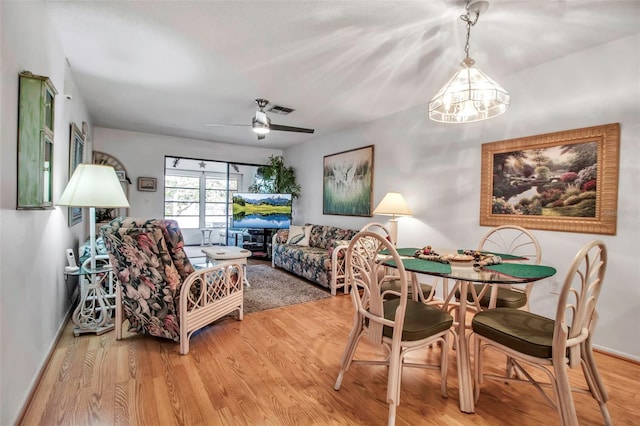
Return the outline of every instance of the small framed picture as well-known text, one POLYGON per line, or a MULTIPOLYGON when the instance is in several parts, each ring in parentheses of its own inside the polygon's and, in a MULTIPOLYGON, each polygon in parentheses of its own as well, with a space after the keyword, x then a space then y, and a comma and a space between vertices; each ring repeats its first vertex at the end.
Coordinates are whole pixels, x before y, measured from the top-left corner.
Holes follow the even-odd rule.
POLYGON ((120 181, 125 181, 126 179, 126 172, 124 171, 119 171, 117 170, 115 171, 117 176, 120 181))
POLYGON ((138 177, 138 190, 140 191, 144 191, 155 192, 156 190, 157 183, 157 179, 152 177, 138 177))

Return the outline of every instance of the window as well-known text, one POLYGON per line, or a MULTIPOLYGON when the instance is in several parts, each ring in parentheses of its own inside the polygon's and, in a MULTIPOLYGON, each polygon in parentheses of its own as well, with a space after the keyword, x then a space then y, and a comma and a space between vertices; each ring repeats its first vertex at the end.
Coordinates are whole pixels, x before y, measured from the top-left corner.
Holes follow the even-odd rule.
POLYGON ((242 190, 246 191, 242 184, 249 185, 253 179, 258 166, 249 166, 223 162, 191 159, 174 157, 165 157, 164 208, 164 218, 176 220, 182 229, 195 229, 207 227, 215 227, 226 228, 230 226, 233 194, 242 190))
POLYGON ((229 175, 228 186, 226 177, 205 176, 205 227, 224 227, 227 222, 227 212, 231 210, 232 198, 232 194, 238 191, 238 176, 229 175))
POLYGON ((164 215, 166 219, 170 219, 177 220, 180 228, 200 228, 200 177, 185 175, 171 175, 165 174, 165 210, 164 215))

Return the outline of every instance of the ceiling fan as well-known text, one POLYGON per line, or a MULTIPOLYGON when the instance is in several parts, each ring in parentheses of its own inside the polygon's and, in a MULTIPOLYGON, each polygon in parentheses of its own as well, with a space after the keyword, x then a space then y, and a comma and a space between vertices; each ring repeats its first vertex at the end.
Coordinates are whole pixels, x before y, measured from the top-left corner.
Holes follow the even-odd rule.
POLYGON ((205 127, 226 126, 241 126, 252 127, 252 130, 256 133, 259 140, 264 139, 266 134, 271 130, 278 131, 284 131, 314 134, 314 129, 295 127, 275 124, 271 123, 271 120, 263 109, 269 104, 268 100, 259 98, 255 100, 259 108, 252 120, 251 124, 224 124, 206 123, 205 127))

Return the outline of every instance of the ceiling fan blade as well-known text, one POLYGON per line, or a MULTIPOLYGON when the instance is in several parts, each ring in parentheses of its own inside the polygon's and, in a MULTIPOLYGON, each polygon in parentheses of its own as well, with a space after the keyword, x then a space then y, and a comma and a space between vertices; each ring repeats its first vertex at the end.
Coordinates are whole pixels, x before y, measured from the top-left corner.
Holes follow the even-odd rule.
POLYGON ((225 126, 248 127, 252 127, 253 130, 257 135, 258 140, 265 139, 265 134, 270 131, 268 130, 294 132, 312 134, 316 131, 313 129, 273 124, 264 109, 269 103, 266 99, 256 99, 259 109, 255 114, 255 116, 252 120, 251 124, 229 123, 205 123, 204 127, 220 127, 225 126))
POLYGON ((269 125, 270 129, 270 130, 283 131, 295 132, 304 133, 314 133, 315 130, 313 129, 304 128, 288 126, 273 124, 273 123, 269 125))
POLYGON ((207 127, 213 127, 230 126, 245 127, 249 127, 252 125, 250 124, 244 124, 226 123, 205 123, 204 126, 207 127))

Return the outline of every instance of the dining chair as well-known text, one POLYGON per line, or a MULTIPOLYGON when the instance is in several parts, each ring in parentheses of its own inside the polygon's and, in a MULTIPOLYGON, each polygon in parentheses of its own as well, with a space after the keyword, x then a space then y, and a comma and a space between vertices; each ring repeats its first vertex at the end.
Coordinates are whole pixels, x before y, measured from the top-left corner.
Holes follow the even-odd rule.
MULTIPOLYGON (((419 282, 416 274, 411 273, 408 278, 412 283, 414 279, 420 288, 421 294, 418 294, 418 299, 424 303, 428 303, 433 300, 433 296, 435 291, 435 287, 431 285, 419 282)), ((383 289, 388 292, 388 297, 395 297, 393 294, 399 291, 399 282, 391 278, 391 276, 397 276, 398 272, 396 268, 385 268, 384 273, 389 277, 384 282, 383 289)), ((371 222, 361 227, 360 232, 364 232, 367 231, 376 233, 390 241, 392 241, 389 229, 381 223, 375 222, 371 222)), ((408 286, 409 296, 413 297, 413 285, 408 286)))
POLYGON ((474 370, 475 400, 479 399, 480 387, 486 378, 507 382, 524 382, 532 384, 541 392, 546 401, 556 408, 563 425, 577 425, 578 421, 572 396, 572 390, 586 391, 597 401, 606 424, 610 425, 611 421, 606 404, 608 395, 597 368, 593 354, 591 341, 598 319, 596 307, 604 279, 607 262, 607 251, 603 241, 592 241, 583 246, 578 252, 569 269, 559 296, 555 319, 550 319, 522 310, 510 308, 496 308, 477 313, 472 320, 472 334, 475 344, 474 370), (487 348, 506 354, 518 374, 497 375, 486 371, 483 358, 487 348), (571 387, 567 369, 581 366, 588 388, 571 387), (532 368, 544 372, 548 380, 545 384, 539 381, 529 372, 532 368), (543 387, 550 385, 554 395, 553 399, 545 392, 543 387))
MULTIPOLYGON (((346 372, 352 364, 381 365, 387 366, 387 395, 386 400, 389 406, 388 425, 395 425, 396 411, 400 401, 400 386, 403 367, 431 368, 440 370, 441 391, 442 397, 447 397, 447 369, 448 333, 453 320, 450 314, 439 309, 408 298, 408 286, 407 275, 401 260, 392 242, 375 232, 365 231, 357 234, 351 241, 347 250, 346 259, 347 276, 352 285, 350 293, 354 308, 354 321, 341 360, 339 373, 334 386, 335 391, 340 389, 346 372), (363 337, 373 344, 386 348, 386 355, 385 359, 354 359, 358 345, 363 337), (407 354, 422 349, 435 351, 438 345, 433 343, 440 343, 440 363, 435 365, 407 362, 405 358, 407 354), (398 271, 399 291, 383 290, 383 284, 387 276, 383 271, 385 261, 394 261, 398 271), (397 297, 385 300, 385 293, 393 292, 397 297)), ((355 391, 360 386, 353 386, 355 391)))
POLYGON ((372 222, 365 224, 360 230, 360 232, 364 232, 367 231, 376 233, 390 240, 390 232, 388 228, 382 224, 377 222, 372 222))
MULTIPOLYGON (((521 258, 509 260, 509 263, 517 263, 540 264, 542 257, 541 247, 536 237, 528 230, 522 227, 513 225, 503 225, 492 229, 481 239, 477 251, 516 256, 521 258)), ((533 283, 518 285, 503 285, 475 284, 469 288, 467 295, 468 308, 473 311, 492 309, 496 307, 505 307, 529 310, 529 298, 533 283)), ((455 288, 455 296, 458 301, 460 296, 458 282, 455 288)))
MULTIPOLYGON (((503 225, 490 230, 481 240, 478 249, 480 251, 513 255, 521 257, 523 260, 514 260, 509 262, 540 264, 542 257, 541 247, 536 237, 528 230, 522 227, 513 225, 503 225)), ((468 300, 473 303, 473 293, 477 296, 480 306, 484 309, 491 309, 497 307, 508 307, 529 310, 529 299, 533 283, 522 285, 500 286, 475 284, 474 288, 475 292, 470 292, 468 300)))

